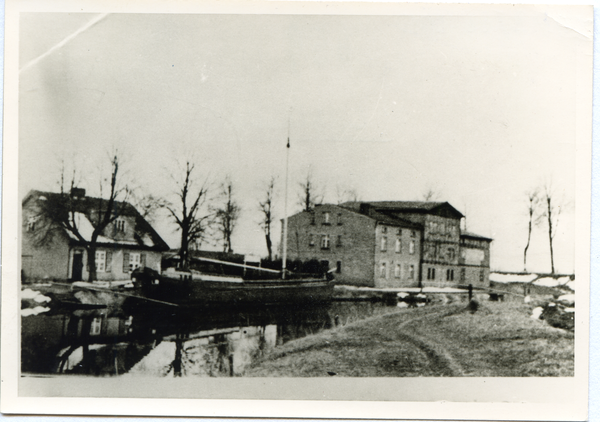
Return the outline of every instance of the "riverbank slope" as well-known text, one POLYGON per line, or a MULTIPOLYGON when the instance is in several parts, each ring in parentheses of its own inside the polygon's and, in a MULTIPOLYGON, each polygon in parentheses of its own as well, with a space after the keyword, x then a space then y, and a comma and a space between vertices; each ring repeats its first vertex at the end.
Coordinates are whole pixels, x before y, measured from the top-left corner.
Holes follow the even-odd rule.
POLYGON ((371 377, 460 376, 498 376, 507 377, 530 376, 574 376, 574 333, 552 327, 542 321, 530 318, 532 306, 526 304, 502 302, 485 302, 473 314, 462 304, 412 309, 400 309, 396 312, 367 319, 290 342, 273 350, 255 363, 244 375, 262 377, 312 377, 325 376, 371 377))

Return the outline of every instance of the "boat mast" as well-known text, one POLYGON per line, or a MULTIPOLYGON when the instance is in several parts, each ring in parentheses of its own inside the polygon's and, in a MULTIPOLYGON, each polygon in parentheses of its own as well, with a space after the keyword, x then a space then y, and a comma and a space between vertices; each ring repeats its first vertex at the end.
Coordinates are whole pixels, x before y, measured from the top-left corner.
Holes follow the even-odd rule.
POLYGON ((284 213, 283 238, 283 246, 282 269, 282 278, 285 279, 286 278, 287 252, 287 242, 288 220, 287 212, 288 198, 288 185, 289 163, 289 151, 290 147, 289 130, 289 123, 288 125, 288 137, 286 149, 286 169, 285 184, 284 207, 284 213))

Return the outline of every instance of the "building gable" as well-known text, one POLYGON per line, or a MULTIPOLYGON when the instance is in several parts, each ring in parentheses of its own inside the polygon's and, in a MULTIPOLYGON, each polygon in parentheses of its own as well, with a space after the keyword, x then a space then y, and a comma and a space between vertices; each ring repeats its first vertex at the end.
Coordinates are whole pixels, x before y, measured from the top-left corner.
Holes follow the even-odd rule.
MULTIPOLYGON (((106 227, 98 238, 97 245, 109 245, 114 248, 133 248, 158 251, 157 252, 167 251, 169 247, 153 228, 129 202, 119 202, 114 205, 120 207, 120 216, 106 227)), ((81 236, 87 241, 91 240, 91 236, 95 225, 90 221, 98 217, 98 210, 106 207, 108 203, 105 199, 80 196, 74 205, 74 216, 77 220, 78 230, 81 236)), ((42 208, 37 202, 51 200, 60 203, 61 199, 67 200, 69 194, 64 194, 31 190, 22 201, 23 219, 30 218, 24 214, 38 214, 38 218, 42 218, 42 208)), ((62 229, 62 234, 73 244, 77 244, 81 241, 72 233, 62 229)), ((24 221, 25 226, 28 223, 24 221)))

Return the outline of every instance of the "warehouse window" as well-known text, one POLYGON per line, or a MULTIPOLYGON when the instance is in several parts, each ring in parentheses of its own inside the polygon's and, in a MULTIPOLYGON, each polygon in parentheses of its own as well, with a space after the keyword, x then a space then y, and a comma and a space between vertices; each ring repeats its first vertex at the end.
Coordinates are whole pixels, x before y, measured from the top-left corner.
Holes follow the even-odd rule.
POLYGON ((337 237, 336 246, 341 247, 342 245, 342 235, 337 235, 337 237))
POLYGON ((325 225, 329 225, 330 223, 330 213, 328 212, 324 212, 323 215, 323 224, 325 225))
POLYGON ((415 243, 414 241, 410 241, 409 246, 409 252, 410 254, 414 254, 415 252, 415 243))
POLYGON ((452 269, 448 269, 446 275, 447 280, 449 281, 453 281, 454 279, 454 270, 452 269))
POLYGON ((408 278, 412 280, 413 278, 414 280, 414 265, 410 265, 409 268, 408 278))
POLYGON ((329 249, 330 245, 330 238, 328 234, 324 234, 326 235, 322 235, 321 240, 321 248, 324 249, 329 249))
POLYGON ((397 264, 395 268, 395 278, 401 278, 401 270, 402 268, 401 264, 397 264))
POLYGON ((380 265, 380 277, 383 278, 387 278, 387 267, 386 262, 382 262, 380 265))
POLYGON ((336 264, 336 273, 340 274, 342 270, 341 269, 342 265, 341 261, 337 261, 336 264))
POLYGON ((90 326, 90 335, 95 336, 97 336, 101 334, 102 324, 102 318, 96 317, 95 319, 94 317, 90 326))
POLYGON ((402 242, 400 238, 398 238, 396 239, 395 248, 395 252, 397 253, 401 253, 402 251, 402 242))
POLYGON ((431 267, 429 269, 428 267, 427 279, 430 280, 435 280, 435 268, 431 267))
POLYGON ((454 248, 448 248, 447 251, 448 259, 450 260, 454 260, 455 258, 455 252, 454 248))
POLYGON ((309 234, 309 246, 313 246, 315 245, 314 236, 313 234, 309 234))
POLYGON ((342 225, 342 214, 340 213, 338 213, 337 222, 338 225, 342 225))
POLYGON ((381 251, 386 251, 387 249, 387 237, 385 236, 384 235, 381 239, 381 251))

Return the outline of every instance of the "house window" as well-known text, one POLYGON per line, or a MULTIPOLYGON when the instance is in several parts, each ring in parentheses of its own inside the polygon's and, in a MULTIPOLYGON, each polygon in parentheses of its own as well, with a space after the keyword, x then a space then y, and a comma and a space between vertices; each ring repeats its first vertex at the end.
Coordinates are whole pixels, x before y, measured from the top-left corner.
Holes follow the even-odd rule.
POLYGON ((337 237, 336 246, 341 247, 342 245, 342 235, 337 235, 337 237))
POLYGON ((95 255, 95 259, 96 271, 99 272, 105 272, 106 268, 106 252, 104 251, 96 251, 95 255))
POLYGON ((315 245, 314 236, 313 234, 309 234, 309 246, 313 246, 315 245))
POLYGON ((130 253, 129 256, 129 271, 132 271, 141 266, 141 254, 139 253, 130 253))
POLYGON ((387 228, 386 226, 382 226, 382 230, 381 228, 382 233, 387 233, 387 228))
POLYGON ((310 223, 311 225, 315 225, 315 212, 313 211, 309 211, 310 215, 310 223))
POLYGON ((410 254, 414 254, 415 252, 415 242, 411 240, 409 244, 409 252, 410 254))
POLYGON ((328 212, 324 212, 323 215, 323 224, 325 225, 329 225, 330 223, 330 213, 328 212))
POLYGON ((398 236, 402 236, 402 229, 398 229, 397 232, 397 234, 398 236))
POLYGON ((411 236, 412 238, 416 237, 416 233, 413 229, 411 232, 411 236))
POLYGON ((413 278, 414 280, 414 265, 410 265, 409 267, 409 271, 408 278, 412 280, 413 278))
POLYGON ((119 232, 125 232, 125 220, 121 219, 117 219, 115 223, 116 227, 116 230, 119 232))
POLYGON ((387 269, 386 262, 382 262, 380 265, 380 277, 383 278, 387 278, 387 269))
POLYGON ((429 269, 428 267, 427 279, 430 280, 435 280, 435 268, 430 267, 429 269))
POLYGON ((29 217, 28 220, 27 227, 27 231, 31 232, 35 231, 35 227, 37 219, 37 217, 29 217))
POLYGON ((479 281, 482 282, 484 281, 484 271, 482 268, 480 271, 479 277, 479 281))
POLYGON ((401 253, 402 251, 402 242, 400 238, 398 238, 396 239, 395 248, 395 252, 397 253, 401 253))
POLYGON ((338 213, 337 220, 337 225, 342 225, 342 214, 340 213, 338 213))
POLYGON ((454 270, 452 269, 448 269, 446 275, 448 277, 446 277, 448 281, 453 281, 454 279, 454 270))
POLYGON ((460 279, 463 282, 465 282, 466 278, 466 273, 465 268, 461 268, 460 279))
POLYGON ((321 248, 324 249, 329 249, 330 245, 330 236, 327 234, 321 236, 321 248))
POLYGON ((395 273, 394 271, 395 278, 401 278, 401 272, 402 268, 401 264, 396 264, 395 269, 395 273))
POLYGON ((387 237, 385 236, 384 235, 381 239, 381 251, 386 251, 387 249, 387 237))
POLYGON ((342 264, 341 261, 337 261, 336 266, 336 273, 340 274, 341 272, 341 268, 342 264))

